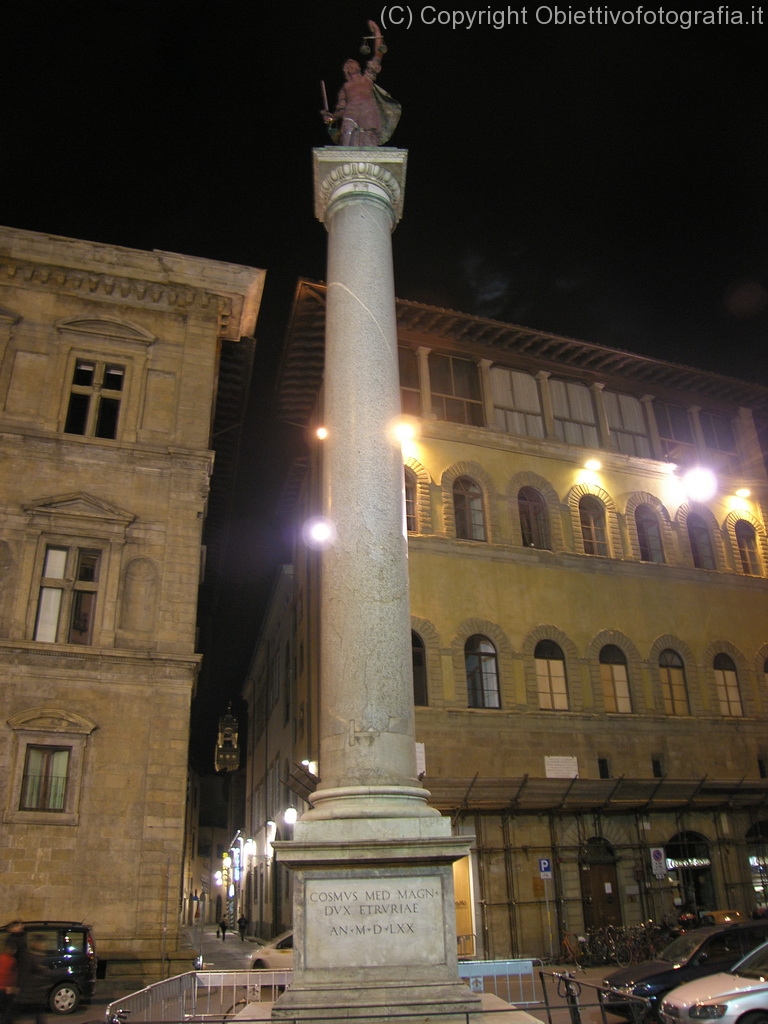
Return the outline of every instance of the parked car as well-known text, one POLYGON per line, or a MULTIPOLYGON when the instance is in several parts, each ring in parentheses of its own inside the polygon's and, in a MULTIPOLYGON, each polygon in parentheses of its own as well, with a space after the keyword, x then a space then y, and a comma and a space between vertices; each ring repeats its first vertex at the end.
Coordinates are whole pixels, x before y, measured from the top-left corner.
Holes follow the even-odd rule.
POLYGON ((254 952, 252 965, 253 969, 287 970, 293 968, 293 931, 286 931, 269 942, 256 948, 254 952))
POLYGON ((660 1013, 663 1024, 678 1024, 682 1021, 706 1021, 715 1020, 728 1024, 768 1024, 768 942, 751 952, 728 972, 721 972, 683 985, 670 992, 661 1004, 660 1013))
POLYGON ((732 967, 750 951, 768 939, 768 921, 749 921, 751 922, 700 927, 684 933, 672 941, 655 960, 620 968, 605 977, 603 984, 612 990, 605 997, 606 1010, 632 1020, 630 1004, 621 996, 632 995, 647 999, 651 1016, 657 1019, 662 1000, 673 989, 689 981, 724 971, 732 967))
MULTIPOLYGON (((89 1001, 95 989, 97 962, 95 947, 90 927, 81 923, 56 921, 23 921, 23 930, 19 935, 20 992, 17 998, 19 1002, 46 1004, 51 1011, 60 1014, 72 1014, 82 1001, 89 1001)), ((10 939, 10 924, 0 928, 0 945, 10 939)))

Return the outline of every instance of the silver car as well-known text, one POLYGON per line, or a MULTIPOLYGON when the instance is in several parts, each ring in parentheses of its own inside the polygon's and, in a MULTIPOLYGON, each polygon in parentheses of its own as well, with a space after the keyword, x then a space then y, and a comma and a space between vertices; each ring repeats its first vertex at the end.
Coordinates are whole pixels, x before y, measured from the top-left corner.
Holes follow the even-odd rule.
POLYGON ((729 971, 715 974, 684 984, 668 993, 662 1004, 660 1015, 663 1024, 686 1024, 690 1021, 719 1021, 723 1024, 768 1024, 768 941, 742 959, 729 971))

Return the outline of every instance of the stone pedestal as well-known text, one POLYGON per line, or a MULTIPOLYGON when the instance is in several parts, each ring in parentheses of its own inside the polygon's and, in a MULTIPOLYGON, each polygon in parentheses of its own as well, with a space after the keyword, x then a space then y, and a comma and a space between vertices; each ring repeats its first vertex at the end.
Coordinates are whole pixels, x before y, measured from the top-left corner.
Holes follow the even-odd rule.
POLYGON ((403 466, 400 445, 392 430, 401 414, 391 235, 402 213, 407 152, 389 148, 349 149, 334 147, 315 151, 315 211, 329 232, 324 400, 323 513, 331 523, 333 540, 322 558, 320 779, 310 810, 295 824, 293 842, 276 844, 278 859, 294 869, 294 981, 272 1010, 274 1019, 318 1020, 327 1017, 394 1019, 408 1013, 415 1022, 437 1013, 462 1015, 479 1009, 479 999, 458 980, 452 863, 468 853, 471 837, 451 837, 450 822, 431 807, 416 772, 403 466))

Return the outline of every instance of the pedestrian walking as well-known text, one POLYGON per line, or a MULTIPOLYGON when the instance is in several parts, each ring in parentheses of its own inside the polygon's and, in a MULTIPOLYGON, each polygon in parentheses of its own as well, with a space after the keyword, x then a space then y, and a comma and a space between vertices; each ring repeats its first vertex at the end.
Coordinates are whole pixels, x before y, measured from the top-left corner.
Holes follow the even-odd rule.
POLYGON ((223 917, 219 924, 219 928, 221 932, 222 941, 226 941, 226 935, 228 928, 228 922, 223 917))
POLYGON ((246 931, 247 927, 247 919, 242 913, 237 922, 241 941, 244 941, 246 931))

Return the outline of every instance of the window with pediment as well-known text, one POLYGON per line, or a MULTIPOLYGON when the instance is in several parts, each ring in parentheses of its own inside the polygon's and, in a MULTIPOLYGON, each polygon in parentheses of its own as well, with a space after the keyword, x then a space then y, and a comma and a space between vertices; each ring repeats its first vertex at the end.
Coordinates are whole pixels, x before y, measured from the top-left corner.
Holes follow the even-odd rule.
MULTIPOLYGON (((82 646, 114 645, 117 605, 103 599, 118 582, 113 578, 120 565, 120 553, 126 541, 126 531, 134 518, 130 513, 84 492, 76 493, 41 501, 26 507, 29 554, 27 560, 29 567, 24 586, 27 602, 25 637, 44 644, 68 644, 82 646)), ((123 620, 128 621, 124 597, 130 590, 130 584, 124 584, 124 593, 116 591, 123 620)), ((144 630, 157 628, 155 620, 149 626, 143 618, 144 630)), ((141 598, 148 592, 140 588, 134 592, 141 598)))
POLYGON ((14 753, 10 765, 4 821, 40 825, 74 825, 78 823, 84 767, 88 738, 97 725, 80 715, 55 708, 38 707, 18 714, 8 721, 14 735, 14 753))

